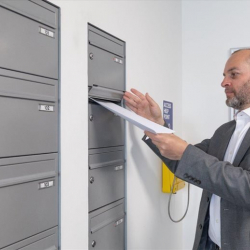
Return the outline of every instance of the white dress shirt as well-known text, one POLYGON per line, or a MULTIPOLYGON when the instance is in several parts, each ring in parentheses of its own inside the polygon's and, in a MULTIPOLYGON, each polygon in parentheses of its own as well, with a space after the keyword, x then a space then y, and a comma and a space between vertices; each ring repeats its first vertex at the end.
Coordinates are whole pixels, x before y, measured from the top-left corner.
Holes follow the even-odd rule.
MULTIPOLYGON (((237 113, 235 117, 236 123, 236 127, 234 132, 231 138, 224 157, 224 161, 229 161, 227 162, 233 163, 235 157, 242 142, 242 141, 246 134, 250 126, 250 108, 249 108, 237 113)), ((210 212, 209 229, 208 233, 211 240, 215 243, 220 247, 221 247, 221 222, 220 205, 221 197, 217 196, 218 195, 213 194, 211 199, 209 211, 210 212)))

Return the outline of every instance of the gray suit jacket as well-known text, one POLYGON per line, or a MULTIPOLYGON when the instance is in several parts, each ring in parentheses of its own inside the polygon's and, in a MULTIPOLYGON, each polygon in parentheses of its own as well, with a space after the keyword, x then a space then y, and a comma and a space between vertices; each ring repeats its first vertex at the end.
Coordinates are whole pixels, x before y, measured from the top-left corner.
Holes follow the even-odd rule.
POLYGON ((197 186, 203 189, 198 218, 195 239, 193 249, 196 250, 214 249, 210 244, 208 236, 209 210, 210 199, 213 193, 221 197, 221 249, 226 250, 246 250, 250 249, 250 128, 243 140, 233 163, 223 161, 227 147, 236 125, 235 121, 231 121, 218 128, 211 139, 205 140, 195 146, 189 145, 185 151, 180 161, 172 161, 162 156, 156 146, 152 143, 150 139, 146 140, 145 137, 143 139, 148 145, 163 161, 168 167, 177 177, 197 186))

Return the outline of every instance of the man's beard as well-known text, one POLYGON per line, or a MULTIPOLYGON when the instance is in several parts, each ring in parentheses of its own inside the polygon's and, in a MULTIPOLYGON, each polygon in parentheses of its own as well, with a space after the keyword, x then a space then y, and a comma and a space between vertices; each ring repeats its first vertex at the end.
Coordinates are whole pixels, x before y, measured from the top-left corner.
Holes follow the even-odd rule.
POLYGON ((248 80, 240 89, 238 93, 235 92, 235 90, 232 90, 233 94, 234 92, 234 97, 230 98, 229 97, 226 101, 227 106, 231 107, 238 110, 242 110, 243 109, 245 105, 250 104, 250 80, 248 80))

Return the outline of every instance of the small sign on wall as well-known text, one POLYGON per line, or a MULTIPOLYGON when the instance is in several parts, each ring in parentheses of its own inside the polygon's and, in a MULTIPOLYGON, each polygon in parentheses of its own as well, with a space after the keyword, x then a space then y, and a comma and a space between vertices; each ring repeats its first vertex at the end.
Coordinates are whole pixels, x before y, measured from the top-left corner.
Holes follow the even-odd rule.
POLYGON ((173 103, 168 101, 165 101, 164 99, 163 104, 163 118, 166 123, 167 123, 169 128, 172 129, 173 129, 173 103))

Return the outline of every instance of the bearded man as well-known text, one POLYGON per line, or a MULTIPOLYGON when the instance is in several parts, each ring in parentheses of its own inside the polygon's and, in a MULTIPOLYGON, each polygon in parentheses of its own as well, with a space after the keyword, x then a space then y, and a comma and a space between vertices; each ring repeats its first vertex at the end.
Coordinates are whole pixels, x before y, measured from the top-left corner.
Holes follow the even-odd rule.
MULTIPOLYGON (((229 250, 245 250, 250 249, 250 128, 250 50, 244 49, 234 52, 226 63, 223 75, 224 79, 221 85, 225 90, 226 98, 226 103, 228 106, 238 110, 233 121, 224 124, 216 130, 211 139, 207 139, 196 145, 192 145, 173 134, 153 134, 149 132, 145 132, 144 140, 147 144, 163 161, 168 167, 177 177, 197 186, 203 189, 198 218, 195 238, 193 250, 212 250, 216 249, 229 250)), ((128 107, 136 113, 161 125, 165 125, 158 105, 148 94, 144 95, 133 88, 131 92, 127 92, 123 95, 128 107)))

